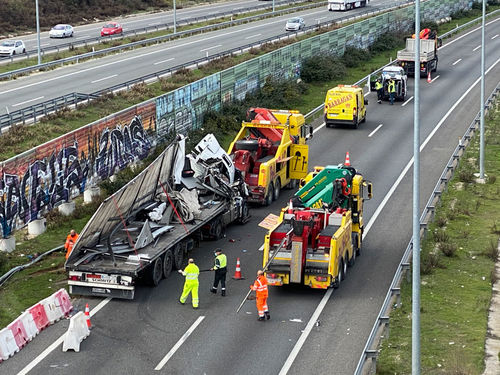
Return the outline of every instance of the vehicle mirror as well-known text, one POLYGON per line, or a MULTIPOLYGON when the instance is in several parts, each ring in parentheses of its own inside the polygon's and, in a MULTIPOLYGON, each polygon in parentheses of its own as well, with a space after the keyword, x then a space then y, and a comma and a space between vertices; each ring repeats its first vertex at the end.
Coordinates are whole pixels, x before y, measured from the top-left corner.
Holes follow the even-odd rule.
POLYGON ((370 182, 368 182, 367 185, 368 194, 368 198, 366 199, 372 199, 373 195, 372 187, 372 183, 370 182))
POLYGON ((309 128, 309 138, 312 138, 313 136, 314 131, 312 130, 314 130, 312 125, 310 125, 309 128))

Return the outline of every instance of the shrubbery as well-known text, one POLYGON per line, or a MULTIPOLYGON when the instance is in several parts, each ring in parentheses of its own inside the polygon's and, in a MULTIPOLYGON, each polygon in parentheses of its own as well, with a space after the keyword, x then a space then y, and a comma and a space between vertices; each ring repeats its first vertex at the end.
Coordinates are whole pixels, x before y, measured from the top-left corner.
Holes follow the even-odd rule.
POLYGON ((389 32, 383 34, 379 36, 369 48, 369 51, 373 54, 377 54, 385 51, 390 50, 397 48, 401 46, 404 40, 404 36, 399 33, 395 33, 389 32))
POLYGON ((306 82, 322 82, 340 78, 346 75, 346 68, 341 59, 341 58, 331 54, 321 54, 323 55, 313 56, 303 61, 301 71, 301 78, 306 82))
POLYGON ((365 49, 361 49, 353 47, 346 47, 344 54, 342 58, 342 61, 345 66, 349 68, 354 68, 358 67, 371 58, 371 55, 369 51, 365 49))

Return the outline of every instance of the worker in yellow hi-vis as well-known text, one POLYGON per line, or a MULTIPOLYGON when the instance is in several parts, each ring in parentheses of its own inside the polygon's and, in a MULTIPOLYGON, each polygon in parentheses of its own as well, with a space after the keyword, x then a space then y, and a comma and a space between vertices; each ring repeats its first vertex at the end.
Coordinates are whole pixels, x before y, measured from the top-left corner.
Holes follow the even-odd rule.
POLYGON ((184 305, 186 301, 189 294, 192 293, 192 304, 194 309, 197 309, 199 305, 199 299, 198 295, 199 285, 198 277, 200 272, 199 267, 195 265, 194 260, 190 258, 186 267, 184 271, 180 270, 178 272, 185 276, 185 281, 182 295, 181 296, 179 302, 184 305))

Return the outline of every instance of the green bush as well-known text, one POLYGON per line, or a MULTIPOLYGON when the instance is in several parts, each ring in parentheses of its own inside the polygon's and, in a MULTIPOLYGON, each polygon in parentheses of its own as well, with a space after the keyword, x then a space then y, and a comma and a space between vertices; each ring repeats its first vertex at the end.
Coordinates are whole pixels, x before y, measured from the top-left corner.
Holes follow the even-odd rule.
POLYGON ((306 82, 322 82, 340 78, 346 75, 347 69, 340 58, 331 54, 323 54, 321 55, 315 56, 305 59, 302 64, 301 73, 301 78, 306 82))
POLYGON ((388 32, 379 36, 369 48, 370 53, 375 54, 381 53, 386 51, 395 49, 400 47, 404 45, 405 38, 403 37, 404 33, 388 32))
POLYGON ((8 259, 7 255, 3 252, 0 251, 0 276, 7 272, 8 270, 8 259))
POLYGON ((353 47, 346 47, 344 54, 341 60, 342 60, 343 64, 348 68, 354 68, 358 67, 364 63, 372 57, 369 51, 365 49, 361 49, 353 47))

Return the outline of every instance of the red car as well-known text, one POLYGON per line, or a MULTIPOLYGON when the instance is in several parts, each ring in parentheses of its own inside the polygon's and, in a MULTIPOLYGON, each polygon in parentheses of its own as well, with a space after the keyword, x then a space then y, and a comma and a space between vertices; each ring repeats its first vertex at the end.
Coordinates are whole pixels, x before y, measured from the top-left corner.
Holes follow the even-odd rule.
POLYGON ((110 22, 102 27, 101 32, 101 37, 111 35, 122 34, 123 32, 122 26, 119 23, 115 22, 110 22))

